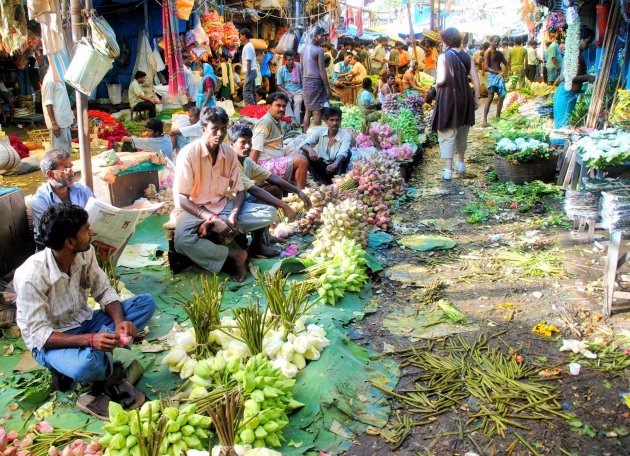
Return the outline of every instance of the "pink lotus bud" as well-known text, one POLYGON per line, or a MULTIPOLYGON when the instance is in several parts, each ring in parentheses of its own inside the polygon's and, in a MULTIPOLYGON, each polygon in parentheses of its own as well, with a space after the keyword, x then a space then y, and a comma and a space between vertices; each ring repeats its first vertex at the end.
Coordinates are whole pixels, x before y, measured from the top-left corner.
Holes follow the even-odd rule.
POLYGON ((4 456, 17 456, 17 452, 18 452, 17 448, 13 446, 8 446, 4 452, 4 456))
POLYGON ((7 434, 7 438, 8 442, 11 442, 18 438, 19 436, 18 432, 14 430, 12 430, 7 434))
POLYGON ((52 446, 48 449, 48 456, 59 456, 59 451, 56 447, 52 446))
POLYGON ((37 422, 36 430, 40 433, 44 434, 48 433, 52 433, 55 429, 46 421, 42 421, 38 423, 37 422))

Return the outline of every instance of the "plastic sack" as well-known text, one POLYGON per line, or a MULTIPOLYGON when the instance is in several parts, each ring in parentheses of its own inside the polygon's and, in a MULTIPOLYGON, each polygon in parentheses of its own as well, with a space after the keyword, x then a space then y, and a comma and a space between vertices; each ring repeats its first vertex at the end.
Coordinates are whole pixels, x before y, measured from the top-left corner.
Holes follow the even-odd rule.
POLYGON ((97 51, 113 59, 117 58, 120 54, 120 49, 116 39, 116 34, 106 20, 100 16, 95 16, 88 19, 88 23, 92 32, 92 44, 97 51))
POLYGON ((312 38, 310 34, 311 33, 303 33, 301 37, 301 39, 298 46, 297 53, 299 56, 302 52, 304 47, 310 42, 312 38))
POLYGON ((207 44, 209 43, 209 39, 207 34, 203 28, 200 22, 198 22, 196 26, 192 31, 192 33, 196 40, 197 44, 202 45, 207 44))
POLYGON ((172 115, 171 126, 173 128, 179 128, 183 127, 191 125, 190 124, 190 120, 188 115, 186 114, 176 114, 176 113, 172 115))
POLYGON ((0 136, 0 171, 9 171, 13 169, 20 164, 21 160, 19 155, 15 149, 11 146, 10 141, 8 136, 0 136))
POLYGON ((221 99, 223 100, 217 100, 216 102, 216 106, 219 107, 223 108, 225 110, 229 117, 231 117, 235 114, 235 109, 232 101, 231 100, 227 100, 221 99))
POLYGON ((176 6, 177 14, 178 18, 183 20, 188 21, 194 5, 194 0, 176 0, 176 6))
POLYGON ((285 33, 281 37, 276 46, 276 54, 281 55, 290 50, 295 51, 296 44, 297 38, 296 34, 291 30, 290 30, 285 33))
POLYGON ((109 98, 111 103, 115 105, 122 103, 122 85, 120 84, 107 84, 108 96, 109 98))

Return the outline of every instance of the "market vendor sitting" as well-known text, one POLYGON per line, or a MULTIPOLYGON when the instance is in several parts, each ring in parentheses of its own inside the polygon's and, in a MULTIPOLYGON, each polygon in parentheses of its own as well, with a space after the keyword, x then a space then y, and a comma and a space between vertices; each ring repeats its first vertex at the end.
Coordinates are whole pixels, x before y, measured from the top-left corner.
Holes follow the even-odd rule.
POLYGON ((145 72, 141 71, 137 71, 134 76, 134 81, 132 81, 129 87, 128 92, 130 107, 132 111, 149 111, 149 118, 154 118, 156 115, 156 105, 158 102, 157 98, 151 97, 145 95, 142 86, 145 84, 147 76, 145 72))
POLYGON ((347 52, 341 61, 334 65, 334 70, 332 80, 333 84, 341 86, 343 81, 345 80, 345 76, 349 74, 352 69, 351 60, 352 62, 352 52, 347 52))
POLYGON ((300 189, 290 183, 266 170, 249 158, 251 152, 253 132, 247 125, 235 125, 228 131, 228 136, 230 144, 237 155, 242 168, 242 177, 244 189, 251 195, 250 199, 255 200, 283 210, 284 215, 292 222, 296 215, 289 205, 282 200, 284 191, 297 194, 299 198, 303 201, 306 209, 310 209, 312 205, 309 197, 300 189), (259 185, 263 183, 266 184, 263 189, 259 185))
POLYGON ((301 146, 302 155, 308 160, 308 168, 313 178, 316 182, 328 185, 332 184, 332 177, 345 174, 351 157, 350 147, 351 143, 351 137, 347 130, 341 129, 342 111, 337 107, 326 107, 321 111, 326 125, 315 130, 310 134, 301 146))
POLYGON ((139 328, 144 328, 155 311, 156 305, 151 295, 141 294, 121 302, 120 297, 110 284, 108 277, 98 264, 95 251, 90 242, 93 234, 88 221, 88 213, 80 206, 69 204, 52 205, 42 216, 40 228, 45 250, 32 255, 15 271, 14 282, 17 298, 17 322, 26 345, 37 362, 51 370, 53 377, 53 386, 62 390, 68 390, 73 380, 83 385, 92 383, 92 393, 80 397, 76 406, 87 412, 106 420, 109 401, 113 400, 128 408, 141 406, 145 397, 125 381, 112 379, 113 368, 112 351, 118 347, 129 347, 139 328), (93 310, 87 302, 90 295, 99 303, 101 309, 93 310))
POLYGON ((178 211, 174 241, 176 251, 185 255, 199 266, 212 272, 219 272, 226 266, 231 269, 233 281, 243 282, 247 276, 246 263, 248 256, 275 254, 263 245, 263 230, 274 222, 277 216, 276 209, 270 206, 245 202, 245 194, 238 157, 229 145, 223 144, 227 131, 229 120, 227 113, 221 107, 210 107, 201 112, 202 137, 188 145, 178 153, 173 191, 175 204, 178 211), (247 252, 240 246, 233 247, 226 244, 239 235, 252 232, 252 241, 247 252))
POLYGON ((75 175, 69 150, 53 149, 45 152, 40 162, 41 172, 47 177, 48 181, 40 186, 35 194, 29 202, 33 223, 36 251, 40 251, 45 248, 40 229, 40 222, 45 211, 54 204, 70 203, 81 207, 85 207, 90 197, 94 197, 92 190, 82 184, 75 181, 75 175))
POLYGON ((419 86, 416 81, 416 75, 418 71, 418 63, 415 61, 411 61, 409 68, 405 73, 402 80, 402 87, 405 96, 412 94, 420 94, 425 95, 426 91, 419 86))
POLYGON ((352 55, 351 60, 352 68, 350 72, 346 77, 349 84, 356 85, 360 85, 364 79, 368 76, 368 72, 360 59, 360 55, 352 55))
POLYGON ((380 109, 380 104, 376 103, 373 94, 372 83, 372 79, 369 77, 365 77, 362 83, 362 91, 358 94, 357 101, 357 105, 366 110, 375 110, 380 109))
POLYGON ((253 144, 250 158, 265 169, 287 181, 295 181, 298 187, 302 189, 305 187, 308 168, 307 160, 303 156, 286 152, 283 146, 284 135, 288 132, 288 126, 280 121, 285 115, 288 98, 285 94, 277 92, 270 95, 267 100, 268 111, 255 125, 253 131, 253 144))
POLYGON ((120 140, 124 143, 131 144, 134 148, 157 153, 162 155, 171 160, 173 159, 173 148, 170 137, 163 134, 163 123, 160 119, 152 118, 145 123, 145 133, 143 137, 132 136, 130 137, 124 137, 120 140))
POLYGON ((173 149, 181 150, 184 146, 197 139, 201 138, 202 132, 200 122, 200 114, 201 110, 195 106, 188 108, 189 125, 178 127, 172 127, 169 133, 173 149))

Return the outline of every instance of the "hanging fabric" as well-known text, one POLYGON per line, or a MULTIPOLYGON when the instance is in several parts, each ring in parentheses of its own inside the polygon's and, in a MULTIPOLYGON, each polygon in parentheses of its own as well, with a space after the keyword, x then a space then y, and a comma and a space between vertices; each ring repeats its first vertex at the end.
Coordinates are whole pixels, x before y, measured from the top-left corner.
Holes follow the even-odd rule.
POLYGON ((144 30, 140 30, 138 36, 138 42, 137 51, 134 68, 131 74, 134 75, 138 71, 143 71, 147 76, 147 81, 153 82, 156 72, 157 65, 148 39, 144 30))
POLYGON ((362 36, 363 32, 363 24, 362 15, 363 11, 361 7, 359 7, 356 14, 355 24, 357 29, 357 36, 362 36))
POLYGON ((165 63, 164 62, 160 54, 157 42, 157 41, 154 37, 153 44, 153 56, 156 63, 156 72, 160 72, 166 69, 165 63))
POLYGON ((337 41, 338 35, 336 31, 335 25, 338 20, 338 10, 335 8, 330 11, 329 18, 329 41, 334 43, 336 39, 337 41))
POLYGON ((23 8, 22 0, 5 0, 0 3, 0 49, 10 55, 19 51, 26 42, 28 38, 28 34, 25 15, 23 8))
POLYGON ((74 55, 74 50, 73 43, 68 30, 65 30, 62 35, 62 41, 63 45, 62 49, 55 53, 47 55, 49 66, 49 70, 52 72, 53 82, 64 82, 64 76, 74 55))
POLYGON ((27 0, 27 7, 30 19, 34 20, 41 25, 41 33, 42 45, 44 50, 44 54, 48 55, 57 53, 64 49, 64 41, 62 21, 62 17, 60 8, 60 4, 58 0, 27 0))
POLYGON ((348 28, 350 24, 351 12, 350 8, 347 4, 346 7, 344 17, 344 28, 346 29, 348 28))
POLYGON ((175 4, 175 0, 163 0, 163 7, 162 18, 164 34, 164 49, 165 61, 169 70, 168 93, 170 97, 176 98, 180 95, 186 95, 186 85, 182 55, 182 46, 178 31, 178 19, 175 4))

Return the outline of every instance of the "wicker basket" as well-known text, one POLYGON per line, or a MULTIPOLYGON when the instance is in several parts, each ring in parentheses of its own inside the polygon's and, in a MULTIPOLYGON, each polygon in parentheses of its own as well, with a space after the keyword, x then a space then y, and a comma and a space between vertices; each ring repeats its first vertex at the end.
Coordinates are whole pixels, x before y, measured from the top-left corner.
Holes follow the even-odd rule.
POLYGON ((553 156, 547 159, 538 159, 527 163, 517 164, 512 164, 495 154, 494 159, 495 171, 500 182, 510 181, 516 184, 521 184, 538 180, 545 182, 552 182, 555 176, 557 157, 553 156))

